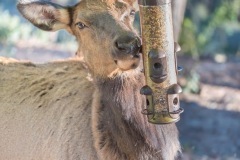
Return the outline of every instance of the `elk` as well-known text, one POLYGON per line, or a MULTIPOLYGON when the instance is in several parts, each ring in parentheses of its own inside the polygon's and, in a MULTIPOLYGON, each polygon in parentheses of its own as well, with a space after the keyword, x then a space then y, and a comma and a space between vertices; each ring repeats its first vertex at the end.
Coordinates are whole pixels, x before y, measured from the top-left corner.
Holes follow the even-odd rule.
POLYGON ((33 64, 29 62, 18 62, 4 58, 0 58, 0 159, 13 160, 79 160, 92 160, 96 159, 107 160, 174 160, 180 152, 180 146, 178 138, 178 132, 175 124, 157 125, 148 123, 147 117, 141 114, 142 110, 146 108, 146 98, 140 94, 140 88, 145 85, 144 76, 142 72, 141 57, 139 53, 141 42, 139 37, 133 26, 133 22, 135 11, 133 6, 135 1, 127 0, 84 0, 71 7, 65 7, 48 1, 32 0, 20 0, 17 6, 22 15, 38 28, 48 31, 55 31, 61 29, 65 29, 76 37, 79 44, 77 54, 78 58, 44 64, 33 64))

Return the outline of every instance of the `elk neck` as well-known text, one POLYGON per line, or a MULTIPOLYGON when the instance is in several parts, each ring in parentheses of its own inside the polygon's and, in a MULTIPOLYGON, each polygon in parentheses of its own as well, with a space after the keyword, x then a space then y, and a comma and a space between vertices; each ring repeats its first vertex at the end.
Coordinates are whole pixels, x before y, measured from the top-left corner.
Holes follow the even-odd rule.
POLYGON ((127 73, 122 73, 114 78, 104 79, 99 78, 95 80, 97 86, 99 101, 99 106, 97 110, 98 118, 96 126, 96 130, 99 132, 98 136, 99 140, 97 145, 100 148, 118 146, 115 150, 120 155, 125 155, 121 158, 134 159, 172 159, 170 156, 174 157, 180 150, 178 138, 178 133, 175 124, 161 125, 156 125, 148 123, 147 117, 140 112, 146 108, 146 100, 144 96, 140 94, 140 89, 144 86, 145 82, 144 74, 139 71, 135 70, 127 73))

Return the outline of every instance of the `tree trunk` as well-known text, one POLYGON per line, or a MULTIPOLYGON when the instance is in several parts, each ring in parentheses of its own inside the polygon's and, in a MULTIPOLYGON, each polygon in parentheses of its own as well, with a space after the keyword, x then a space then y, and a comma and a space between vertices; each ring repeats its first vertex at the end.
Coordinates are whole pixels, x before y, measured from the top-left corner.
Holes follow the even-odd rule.
POLYGON ((174 36, 174 40, 177 42, 179 38, 181 31, 182 24, 184 17, 185 10, 186 8, 187 0, 173 0, 172 3, 173 16, 173 20, 174 36))

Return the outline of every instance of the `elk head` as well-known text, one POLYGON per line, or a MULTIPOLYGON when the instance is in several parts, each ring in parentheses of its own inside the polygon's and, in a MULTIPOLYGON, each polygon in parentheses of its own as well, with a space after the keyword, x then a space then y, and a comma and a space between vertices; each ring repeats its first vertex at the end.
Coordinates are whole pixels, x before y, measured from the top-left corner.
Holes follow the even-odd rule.
POLYGON ((20 0, 17 6, 22 15, 34 25, 39 28, 46 31, 55 31, 61 29, 65 29, 76 37, 79 45, 77 53, 83 56, 85 62, 92 73, 95 76, 107 77, 118 71, 122 72, 128 70, 137 68, 140 60, 139 52, 141 43, 139 38, 136 33, 135 29, 133 27, 133 23, 135 12, 133 5, 133 1, 129 0, 84 0, 71 7, 66 7, 50 2, 38 0, 20 0))

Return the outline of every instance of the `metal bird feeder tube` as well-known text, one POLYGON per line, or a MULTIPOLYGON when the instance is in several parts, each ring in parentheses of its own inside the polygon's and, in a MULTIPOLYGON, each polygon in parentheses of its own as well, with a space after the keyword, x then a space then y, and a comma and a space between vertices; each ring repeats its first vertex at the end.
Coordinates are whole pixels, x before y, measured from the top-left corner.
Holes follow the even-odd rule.
POLYGON ((180 46, 175 42, 174 44, 172 19, 171 0, 139 0, 140 15, 140 19, 142 39, 142 49, 143 55, 144 71, 146 82, 146 86, 143 87, 140 92, 141 94, 146 95, 147 108, 141 112, 148 116, 148 122, 156 124, 167 124, 177 122, 180 118, 180 114, 184 111, 180 106, 179 99, 179 95, 182 91, 181 87, 177 83, 177 75, 181 68, 177 66, 176 52, 180 50, 180 46))

